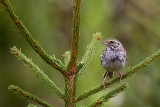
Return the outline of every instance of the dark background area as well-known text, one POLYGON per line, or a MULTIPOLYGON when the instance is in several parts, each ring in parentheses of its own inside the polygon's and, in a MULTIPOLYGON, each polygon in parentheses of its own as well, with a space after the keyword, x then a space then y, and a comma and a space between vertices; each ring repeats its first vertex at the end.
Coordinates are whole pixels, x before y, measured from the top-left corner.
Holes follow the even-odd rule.
MULTIPOLYGON (((103 38, 101 42, 108 38, 116 38, 122 42, 127 51, 128 60, 126 66, 122 70, 125 74, 125 72, 129 66, 134 66, 151 54, 160 48, 160 0, 82 0, 81 19, 81 25, 78 60, 80 60, 84 53, 87 45, 91 40, 93 33, 97 32, 101 32, 103 38)), ((46 64, 31 48, 17 29, 6 12, 2 11, 2 7, 0 7, 0 107, 22 107, 27 106, 27 104, 31 102, 20 96, 18 96, 8 91, 8 85, 14 84, 34 94, 52 104, 56 107, 62 107, 64 102, 43 86, 33 74, 19 61, 9 52, 11 47, 16 46, 21 49, 24 54, 35 62, 41 69, 45 71, 52 80, 54 80, 59 87, 63 88, 64 81, 61 75, 57 71, 46 64)), ((11 2, 15 9, 16 13, 36 39, 47 52, 52 55, 53 54, 59 59, 63 60, 63 52, 70 50, 72 26, 72 8, 73 0, 15 0, 11 2)), ((109 101, 104 107, 160 107, 160 59, 158 59, 148 66, 125 81, 129 82, 129 88, 124 92, 109 101)), ((78 82, 77 95, 91 88, 101 84, 104 71, 100 64, 100 54, 105 47, 100 43, 97 48, 94 56, 86 70, 86 72, 78 82)), ((87 104, 96 99, 109 90, 106 90, 95 95, 79 103, 83 105, 87 104)))

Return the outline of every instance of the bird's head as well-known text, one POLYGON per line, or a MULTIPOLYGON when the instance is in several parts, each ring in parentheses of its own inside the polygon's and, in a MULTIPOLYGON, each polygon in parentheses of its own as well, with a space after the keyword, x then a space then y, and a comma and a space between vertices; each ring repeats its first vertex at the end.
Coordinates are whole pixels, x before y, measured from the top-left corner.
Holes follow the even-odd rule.
POLYGON ((112 47, 115 48, 119 47, 123 47, 123 46, 118 40, 110 38, 111 39, 108 39, 102 43, 104 45, 108 47, 112 47))

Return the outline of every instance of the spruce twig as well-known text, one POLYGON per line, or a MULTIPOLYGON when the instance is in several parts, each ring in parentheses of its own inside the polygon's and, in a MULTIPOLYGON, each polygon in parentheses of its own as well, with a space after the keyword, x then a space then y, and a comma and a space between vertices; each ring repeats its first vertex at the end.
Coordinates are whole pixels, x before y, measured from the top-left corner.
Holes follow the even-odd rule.
POLYGON ((25 26, 23 23, 18 17, 15 13, 15 12, 12 5, 11 5, 9 0, 1 0, 0 2, 6 12, 8 13, 12 20, 15 24, 22 34, 26 39, 27 41, 34 50, 35 51, 36 51, 43 60, 51 66, 59 71, 64 75, 66 76, 66 73, 64 72, 65 70, 65 68, 62 62, 54 57, 51 56, 47 54, 37 41, 34 39, 32 35, 29 31, 25 26))
POLYGON ((53 107, 53 106, 44 101, 40 99, 36 96, 22 89, 17 86, 13 85, 11 85, 7 88, 10 90, 23 96, 37 103, 38 104, 39 104, 45 107, 53 107))
POLYGON ((17 59, 22 61, 23 62, 25 66, 29 67, 34 74, 36 74, 36 75, 39 79, 40 80, 42 81, 45 86, 61 98, 64 99, 65 99, 64 94, 62 91, 62 90, 59 89, 58 86, 56 86, 54 82, 40 69, 37 65, 33 63, 31 59, 27 58, 23 53, 14 46, 15 47, 11 48, 11 52, 17 59))
POLYGON ((73 7, 73 23, 72 30, 73 28, 72 35, 72 39, 71 48, 72 46, 71 53, 71 57, 68 67, 67 66, 68 70, 67 74, 68 78, 66 79, 65 80, 65 90, 66 94, 65 92, 66 96, 65 105, 67 107, 75 107, 75 102, 74 104, 76 90, 75 77, 77 70, 76 64, 77 62, 78 46, 79 33, 80 23, 80 8, 81 0, 74 0, 73 7))
POLYGON ((78 51, 78 46, 79 36, 80 22, 80 8, 81 0, 74 0, 73 9, 73 23, 72 30, 73 28, 72 35, 72 42, 71 46, 72 44, 71 56, 71 60, 69 65, 71 68, 77 65, 76 64, 76 63, 78 51))
POLYGON ((92 58, 93 54, 94 56, 95 50, 99 42, 102 37, 100 32, 95 32, 97 33, 94 33, 91 41, 87 46, 86 52, 84 54, 81 61, 78 63, 77 68, 78 69, 77 73, 75 77, 75 87, 76 87, 78 79, 84 74, 86 66, 87 66, 92 58))
POLYGON ((66 51, 63 56, 64 58, 64 65, 67 69, 67 67, 69 63, 71 58, 71 54, 70 51, 66 51))
POLYGON ((126 82, 125 84, 123 84, 116 88, 112 90, 108 93, 104 95, 89 105, 88 107, 100 107, 103 103, 108 101, 110 99, 114 97, 126 89, 128 85, 126 82))
POLYGON ((85 68, 89 63, 91 59, 95 52, 95 48, 96 48, 99 42, 102 37, 100 32, 96 32, 98 33, 94 33, 91 41, 89 44, 88 46, 87 44, 87 47, 86 51, 83 56, 81 61, 79 62, 77 66, 78 70, 78 74, 77 75, 78 77, 82 75, 85 70, 85 68))
POLYGON ((37 106, 31 103, 26 106, 28 107, 37 107, 37 106))
MULTIPOLYGON (((141 69, 145 67, 154 60, 158 57, 160 56, 160 48, 158 51, 152 54, 144 60, 138 64, 134 66, 133 67, 128 69, 126 74, 123 75, 121 79, 121 80, 125 79, 129 77, 141 69)), ((77 102, 89 97, 90 96, 97 93, 98 92, 103 90, 104 88, 103 84, 100 85, 90 90, 85 92, 78 97, 75 101, 77 102)), ((114 84, 119 82, 120 78, 121 77, 116 77, 118 78, 113 79, 110 81, 106 83, 105 82, 105 87, 107 88, 113 85, 114 84)))

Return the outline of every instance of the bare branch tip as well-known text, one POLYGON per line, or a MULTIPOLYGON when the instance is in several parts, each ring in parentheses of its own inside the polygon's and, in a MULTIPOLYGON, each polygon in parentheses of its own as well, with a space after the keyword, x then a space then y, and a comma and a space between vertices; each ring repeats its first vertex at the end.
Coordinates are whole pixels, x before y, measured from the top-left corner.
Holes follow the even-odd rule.
POLYGON ((15 55, 16 57, 19 56, 19 51, 16 46, 14 46, 11 48, 10 49, 11 54, 15 55))
POLYGON ((102 37, 100 32, 97 32, 93 34, 93 35, 97 41, 101 39, 102 37))
POLYGON ((122 86, 122 90, 123 90, 128 87, 128 83, 124 83, 123 88, 122 86))
POLYGON ((65 58, 66 58, 70 57, 71 53, 70 55, 70 51, 67 51, 63 53, 65 54, 61 55, 65 58))
POLYGON ((9 85, 8 88, 10 90, 15 89, 15 86, 13 85, 9 85))
POLYGON ((128 87, 128 83, 125 83, 125 87, 128 87))
POLYGON ((15 46, 14 45, 13 47, 9 49, 13 50, 17 50, 17 47, 15 46))

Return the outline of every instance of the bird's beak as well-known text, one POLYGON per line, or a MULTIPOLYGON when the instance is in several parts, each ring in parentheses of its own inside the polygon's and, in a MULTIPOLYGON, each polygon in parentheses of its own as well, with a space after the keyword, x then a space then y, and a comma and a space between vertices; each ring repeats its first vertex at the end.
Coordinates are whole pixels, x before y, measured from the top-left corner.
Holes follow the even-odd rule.
POLYGON ((106 41, 101 44, 108 46, 108 42, 106 41))

